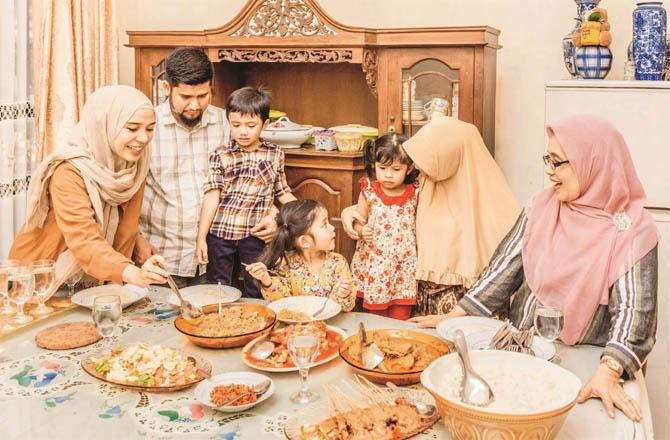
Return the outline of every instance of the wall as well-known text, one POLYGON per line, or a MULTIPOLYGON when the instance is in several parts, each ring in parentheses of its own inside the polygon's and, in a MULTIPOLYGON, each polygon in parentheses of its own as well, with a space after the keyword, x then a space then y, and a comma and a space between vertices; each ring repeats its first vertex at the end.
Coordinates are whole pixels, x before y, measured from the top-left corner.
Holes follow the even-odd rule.
MULTIPOLYGON (((512 188, 521 202, 525 202, 542 184, 542 165, 540 157, 536 157, 537 145, 544 142, 543 127, 544 81, 569 78, 562 61, 561 39, 573 26, 576 8, 572 0, 537 1, 528 0, 319 0, 323 9, 336 20, 352 26, 379 27, 409 27, 465 25, 489 25, 501 30, 500 42, 503 46, 498 55, 496 130, 496 159, 503 169, 512 188)), ((127 43, 126 30, 184 30, 203 29, 220 26, 234 17, 244 4, 246 0, 144 0, 140 2, 129 0, 118 0, 118 23, 121 42, 127 43)), ((634 1, 604 0, 603 5, 609 9, 613 33, 614 66, 607 79, 621 79, 626 48, 631 36, 631 17, 634 1)), ((120 82, 127 84, 133 84, 134 61, 132 48, 122 47, 120 53, 120 82)))
MULTIPOLYGON (((499 40, 503 47, 498 54, 496 122, 496 158, 520 202, 525 203, 531 195, 542 187, 543 167, 538 149, 544 142, 544 85, 546 81, 569 78, 562 61, 561 39, 573 27, 576 5, 570 0, 320 0, 320 5, 334 19, 348 25, 370 27, 407 27, 473 25, 490 25, 502 31, 499 40)), ((243 0, 145 0, 139 2, 132 0, 117 0, 120 41, 127 42, 126 30, 190 30, 217 27, 232 19, 247 1, 243 0)), ((614 63, 608 79, 622 79, 626 50, 632 34, 631 14, 635 4, 633 0, 604 0, 601 5, 608 9, 612 26, 614 63)), ((122 83, 133 84, 134 61, 132 49, 123 46, 120 51, 120 77, 122 83)), ((670 438, 670 425, 668 414, 661 414, 658 409, 668 407, 652 402, 657 438, 670 438)), ((656 360, 656 365, 667 369, 668 359, 656 360)), ((661 316, 667 315, 667 302, 661 316)), ((665 339, 666 330, 659 338, 665 339)))

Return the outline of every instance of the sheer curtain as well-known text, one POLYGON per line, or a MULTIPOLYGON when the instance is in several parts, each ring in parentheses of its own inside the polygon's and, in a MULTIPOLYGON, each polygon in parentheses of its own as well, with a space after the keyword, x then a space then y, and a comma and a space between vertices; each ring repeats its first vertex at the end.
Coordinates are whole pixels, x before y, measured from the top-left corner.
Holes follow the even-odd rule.
POLYGON ((79 119, 79 113, 89 95, 100 86, 118 84, 118 33, 116 27, 116 0, 31 0, 33 4, 32 19, 35 31, 34 35, 35 96, 37 144, 36 156, 38 161, 66 142, 72 127, 79 119))
POLYGON ((33 106, 34 100, 31 55, 31 0, 2 0, 3 9, 0 15, 0 53, 2 57, 0 64, 0 137, 0 259, 6 258, 13 239, 25 220, 26 191, 34 165, 35 149, 34 110, 33 106))

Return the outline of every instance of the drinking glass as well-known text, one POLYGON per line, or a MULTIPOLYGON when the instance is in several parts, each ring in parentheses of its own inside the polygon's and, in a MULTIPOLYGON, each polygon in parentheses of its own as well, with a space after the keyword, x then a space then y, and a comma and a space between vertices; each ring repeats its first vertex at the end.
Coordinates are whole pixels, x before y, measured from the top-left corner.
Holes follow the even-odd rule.
POLYGON ((97 330, 106 342, 112 336, 115 330, 116 326, 122 315, 121 299, 119 295, 102 295, 95 298, 92 307, 92 318, 97 330))
POLYGON ((8 275, 9 298, 18 306, 18 312, 12 323, 15 324, 24 324, 33 320, 33 317, 24 313, 24 304, 29 301, 33 294, 34 290, 34 279, 32 269, 28 266, 17 266, 8 275))
POLYGON ((319 335, 316 331, 309 327, 301 327, 298 331, 287 338, 287 343, 290 356, 296 366, 298 367, 301 378, 301 386, 299 391, 290 396, 291 403, 304 404, 318 400, 319 395, 309 389, 307 382, 308 372, 318 353, 319 345, 319 335))
MULTIPOLYGON (((564 316, 561 310, 551 306, 538 303, 536 306, 534 313, 534 326, 538 334, 548 342, 553 345, 555 340, 560 336, 564 326, 564 316)), ((557 363, 560 362, 559 356, 555 355, 553 361, 557 363)))
POLYGON ((75 287, 77 284, 81 279, 83 275, 82 271, 80 270, 65 281, 65 283, 67 287, 67 296, 71 298, 74 295, 75 291, 75 287))
POLYGON ((55 269, 53 260, 42 259, 34 262, 31 265, 34 277, 35 287, 35 295, 38 299, 39 303, 38 307, 34 311, 34 313, 42 315, 53 312, 54 309, 48 306, 45 306, 45 301, 47 296, 53 287, 55 280, 55 269))
POLYGON ((3 298, 3 304, 1 309, 0 307, 0 315, 10 315, 16 313, 17 309, 11 303, 9 299, 8 293, 9 289, 8 278, 9 274, 12 270, 20 265, 19 261, 15 260, 4 260, 0 265, 0 294, 3 298))

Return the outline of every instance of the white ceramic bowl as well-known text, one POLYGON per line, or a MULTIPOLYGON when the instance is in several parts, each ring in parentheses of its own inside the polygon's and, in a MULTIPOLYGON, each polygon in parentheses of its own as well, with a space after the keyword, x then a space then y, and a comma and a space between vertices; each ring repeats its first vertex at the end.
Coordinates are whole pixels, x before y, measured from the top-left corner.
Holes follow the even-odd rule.
POLYGON ((262 131, 261 136, 264 140, 277 144, 285 148, 299 148, 302 144, 306 143, 311 136, 311 134, 319 128, 310 126, 297 124, 291 121, 286 117, 282 117, 270 124, 267 129, 262 131))
POLYGON ((239 412, 246 410, 268 399, 275 392, 275 383, 268 377, 261 374, 250 372, 230 372, 212 376, 210 380, 205 379, 196 386, 194 393, 196 399, 203 404, 218 411, 230 413, 239 412), (215 387, 220 385, 241 384, 249 386, 253 386, 267 380, 271 380, 270 386, 264 394, 258 397, 256 402, 237 406, 225 406, 217 407, 212 404, 209 397, 211 392, 215 387))

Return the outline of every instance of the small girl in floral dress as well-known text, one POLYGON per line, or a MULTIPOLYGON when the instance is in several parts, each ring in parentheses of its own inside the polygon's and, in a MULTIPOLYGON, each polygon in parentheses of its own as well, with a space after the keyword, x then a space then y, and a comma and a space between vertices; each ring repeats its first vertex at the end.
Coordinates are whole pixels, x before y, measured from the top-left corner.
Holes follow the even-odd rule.
POLYGON ((373 141, 368 141, 365 146, 365 163, 368 176, 360 179, 361 190, 357 209, 368 222, 364 224, 358 223, 354 226, 360 237, 352 262, 352 271, 358 297, 363 297, 363 307, 375 314, 405 320, 411 316, 412 306, 416 303, 417 283, 415 277, 417 258, 415 230, 415 217, 417 202, 417 192, 414 182, 418 174, 411 160, 404 152, 401 146, 406 139, 403 135, 389 133, 373 141))
POLYGON ((260 255, 259 262, 248 265, 246 269, 261 285, 261 292, 267 301, 272 301, 289 296, 311 295, 329 298, 339 303, 344 311, 351 311, 355 304, 355 296, 350 269, 347 260, 340 254, 333 252, 335 245, 335 230, 328 220, 328 212, 322 204, 313 200, 304 199, 288 202, 281 207, 277 220, 277 234, 260 255), (274 271, 272 277, 268 270, 274 271))

